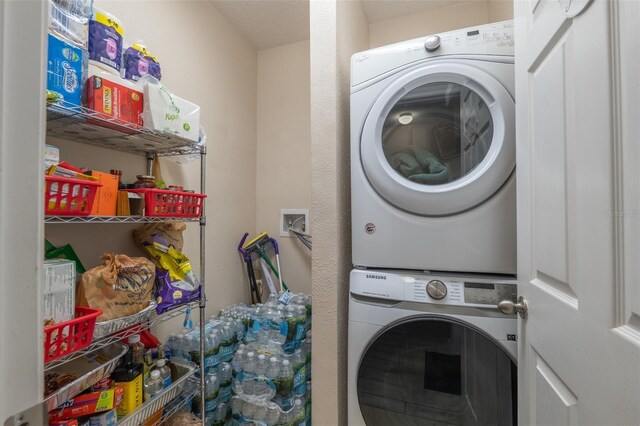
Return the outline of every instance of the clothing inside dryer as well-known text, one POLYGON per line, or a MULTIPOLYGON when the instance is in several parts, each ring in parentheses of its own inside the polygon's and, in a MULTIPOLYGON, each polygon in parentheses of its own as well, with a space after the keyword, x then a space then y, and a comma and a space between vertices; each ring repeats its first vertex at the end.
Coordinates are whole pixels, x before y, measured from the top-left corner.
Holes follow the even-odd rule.
POLYGON ((470 88, 453 82, 436 82, 420 86, 405 94, 390 111, 384 123, 382 131, 382 142, 384 154, 391 167, 402 176, 414 182, 427 185, 438 185, 454 181, 471 172, 485 157, 490 147, 493 136, 493 124, 489 108, 482 98, 470 88))
POLYGON ((392 327, 379 336, 367 350, 359 368, 357 381, 358 399, 362 415, 367 426, 410 425, 517 425, 517 366, 498 343, 468 326, 442 318, 430 318, 411 321, 392 327))

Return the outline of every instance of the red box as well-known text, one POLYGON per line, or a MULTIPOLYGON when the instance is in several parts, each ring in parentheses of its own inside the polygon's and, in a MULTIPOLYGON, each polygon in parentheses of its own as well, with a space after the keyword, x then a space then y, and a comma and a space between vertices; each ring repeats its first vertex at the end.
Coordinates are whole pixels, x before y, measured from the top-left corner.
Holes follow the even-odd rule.
POLYGON ((122 403, 124 390, 120 386, 104 391, 85 394, 76 397, 66 402, 58 408, 48 413, 50 422, 81 417, 105 411, 109 411, 115 408, 122 403))
POLYGON ((143 94, 140 92, 101 77, 95 76, 91 76, 87 81, 87 107, 95 111, 105 115, 105 119, 115 118, 127 122, 142 126, 143 123, 141 115, 143 111, 143 94))

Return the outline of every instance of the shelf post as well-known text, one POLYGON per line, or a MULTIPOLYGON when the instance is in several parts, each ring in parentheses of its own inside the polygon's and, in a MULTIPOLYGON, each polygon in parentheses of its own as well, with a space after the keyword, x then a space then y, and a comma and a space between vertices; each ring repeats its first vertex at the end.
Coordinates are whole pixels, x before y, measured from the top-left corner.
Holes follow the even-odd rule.
MULTIPOLYGON (((205 263, 206 211, 205 206, 206 198, 202 200, 202 212, 200 220, 200 282, 201 286, 200 293, 200 307, 199 311, 200 315, 200 387, 200 410, 202 423, 204 426, 206 417, 205 404, 205 339, 206 301, 206 295, 205 286, 206 282, 205 273, 205 263)), ((201 168, 200 179, 200 193, 205 195, 206 177, 206 147, 202 146, 200 152, 200 164, 201 168)))
POLYGON ((147 152, 146 156, 146 160, 147 166, 146 175, 152 175, 153 163, 154 158, 154 154, 149 152, 147 152))

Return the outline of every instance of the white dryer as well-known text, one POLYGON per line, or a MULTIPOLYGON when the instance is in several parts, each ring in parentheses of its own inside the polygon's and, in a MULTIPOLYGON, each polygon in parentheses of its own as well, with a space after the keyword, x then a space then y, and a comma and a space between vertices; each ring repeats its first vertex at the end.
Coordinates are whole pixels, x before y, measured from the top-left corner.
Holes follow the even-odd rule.
POLYGON ((412 40, 355 54, 351 61, 351 103, 352 259, 355 266, 422 270, 504 274, 516 274, 515 110, 514 88, 513 22, 507 21, 412 40))
POLYGON ((516 282, 499 277, 464 275, 430 275, 400 272, 352 270, 350 280, 348 375, 348 425, 353 426, 424 425, 477 425, 512 426, 517 424, 517 321, 514 315, 507 316, 499 312, 496 304, 504 299, 516 302, 516 282))

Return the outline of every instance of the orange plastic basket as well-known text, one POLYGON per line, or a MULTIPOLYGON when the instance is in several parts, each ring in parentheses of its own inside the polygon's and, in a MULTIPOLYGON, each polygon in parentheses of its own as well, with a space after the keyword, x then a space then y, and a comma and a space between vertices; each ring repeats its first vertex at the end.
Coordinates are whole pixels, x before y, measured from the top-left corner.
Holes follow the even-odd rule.
POLYGON ((60 177, 56 176, 45 176, 45 215, 65 216, 85 216, 90 215, 97 189, 103 185, 98 182, 60 177))
POLYGON ((44 328, 45 346, 44 358, 46 363, 88 347, 92 342, 95 325, 97 317, 103 314, 102 310, 85 307, 75 307, 75 319, 48 326, 44 328))
POLYGON ((206 195, 188 192, 149 188, 147 189, 136 189, 126 190, 129 192, 143 194, 145 202, 145 216, 158 217, 200 217, 202 214, 203 201, 206 195))

